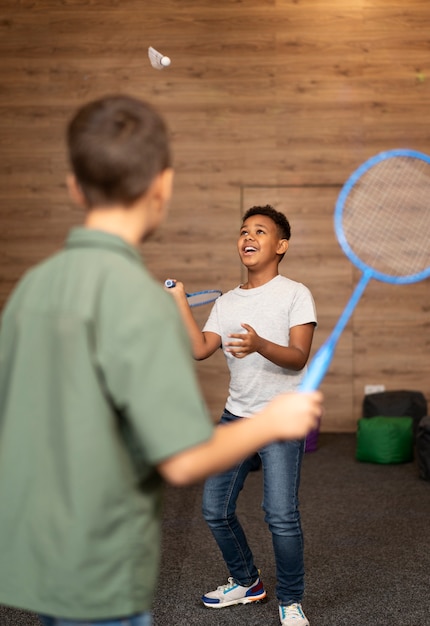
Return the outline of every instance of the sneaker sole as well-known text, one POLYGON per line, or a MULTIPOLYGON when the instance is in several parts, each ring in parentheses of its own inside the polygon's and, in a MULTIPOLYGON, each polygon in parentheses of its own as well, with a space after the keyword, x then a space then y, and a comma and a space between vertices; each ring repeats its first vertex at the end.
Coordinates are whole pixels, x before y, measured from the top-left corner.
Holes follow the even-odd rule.
POLYGON ((261 595, 255 596, 247 597, 236 600, 229 601, 220 603, 206 603, 203 599, 202 601, 205 607, 218 609, 239 604, 245 604, 257 602, 260 602, 266 598, 267 594, 265 591, 264 594, 259 594, 261 595))

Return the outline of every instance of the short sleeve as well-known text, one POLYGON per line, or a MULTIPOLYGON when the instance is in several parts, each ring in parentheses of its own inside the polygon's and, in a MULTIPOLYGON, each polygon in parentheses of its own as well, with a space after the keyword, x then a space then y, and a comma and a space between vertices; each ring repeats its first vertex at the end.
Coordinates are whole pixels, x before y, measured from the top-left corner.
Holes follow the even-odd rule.
POLYGON ((189 340, 173 300, 157 285, 146 285, 144 294, 136 292, 133 299, 124 297, 115 319, 107 323, 101 354, 101 361, 107 387, 115 405, 128 421, 137 439, 146 461, 154 464, 160 461, 210 438, 213 427, 199 387, 189 340))
POLYGON ((292 304, 290 312, 290 327, 310 323, 317 325, 317 317, 315 304, 311 292, 305 285, 298 283, 295 295, 292 304))

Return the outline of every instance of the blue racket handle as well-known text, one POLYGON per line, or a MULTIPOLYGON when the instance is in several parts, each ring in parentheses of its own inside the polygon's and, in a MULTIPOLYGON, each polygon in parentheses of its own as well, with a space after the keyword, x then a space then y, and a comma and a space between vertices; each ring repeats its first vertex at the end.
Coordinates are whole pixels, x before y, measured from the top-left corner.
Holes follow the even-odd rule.
POLYGON ((321 346, 313 358, 309 366, 305 376, 300 386, 300 391, 308 392, 318 389, 323 379, 333 357, 336 343, 332 338, 332 337, 321 346))
POLYGON ((300 391, 313 391, 318 388, 332 360, 338 340, 358 302, 362 295, 372 275, 372 272, 369 268, 361 277, 351 297, 336 324, 331 334, 324 344, 319 349, 313 358, 304 377, 300 386, 300 391))
POLYGON ((176 282, 175 281, 171 279, 167 279, 164 284, 167 288, 171 288, 175 286, 176 282))

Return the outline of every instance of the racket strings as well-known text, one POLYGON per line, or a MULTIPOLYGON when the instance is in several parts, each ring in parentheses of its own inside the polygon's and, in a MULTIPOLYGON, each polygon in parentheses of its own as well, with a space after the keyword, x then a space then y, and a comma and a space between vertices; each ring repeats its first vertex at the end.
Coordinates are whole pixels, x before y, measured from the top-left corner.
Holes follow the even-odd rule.
POLYGON ((421 159, 400 157, 394 157, 375 164, 356 182, 345 203, 342 219, 342 227, 348 244, 354 253, 368 266, 379 272, 394 276, 404 276, 416 274, 430 267, 430 165, 421 159))
POLYGON ((200 306, 206 304, 214 302, 222 293, 221 291, 217 290, 204 290, 206 291, 196 292, 191 294, 187 294, 188 303, 190 307, 200 306))

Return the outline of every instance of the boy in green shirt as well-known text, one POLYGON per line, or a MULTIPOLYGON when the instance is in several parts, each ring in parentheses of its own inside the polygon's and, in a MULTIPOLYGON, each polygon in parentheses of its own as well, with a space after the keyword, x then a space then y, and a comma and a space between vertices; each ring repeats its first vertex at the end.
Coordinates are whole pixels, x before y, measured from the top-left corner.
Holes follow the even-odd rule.
POLYGON ((3 558, 0 573, 0 602, 39 613, 44 626, 70 626, 78 624, 149 626, 159 560, 162 479, 176 485, 186 485, 223 470, 272 440, 303 437, 314 427, 321 410, 321 393, 281 395, 250 420, 220 428, 212 426, 196 380, 189 341, 174 302, 146 271, 136 247, 164 221, 171 193, 173 175, 167 129, 157 112, 148 104, 129 97, 110 96, 81 107, 69 124, 67 137, 71 169, 67 184, 73 199, 87 210, 84 226, 70 231, 64 249, 25 274, 4 309, 0 329, 0 552, 3 558))

